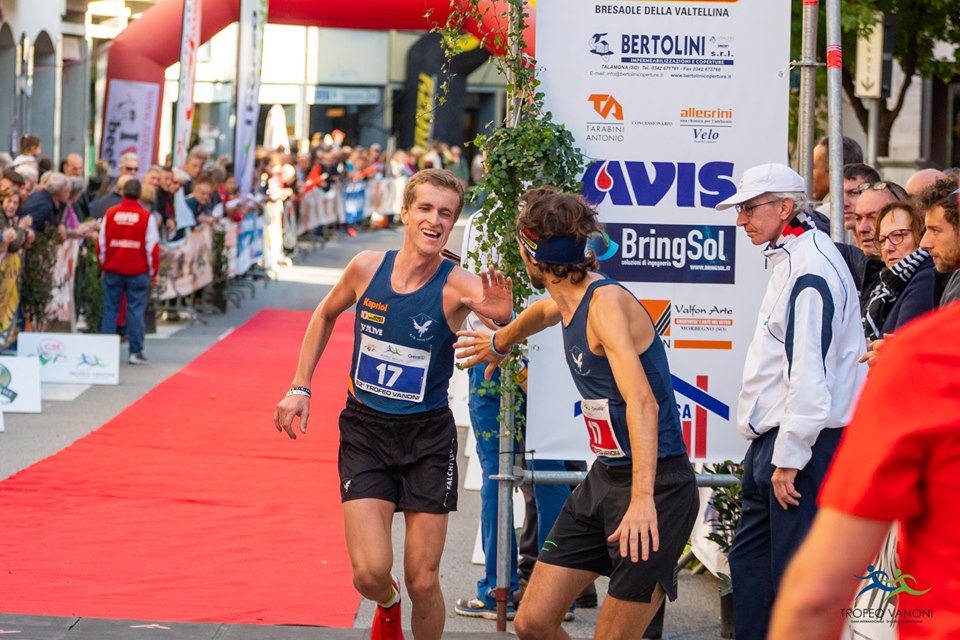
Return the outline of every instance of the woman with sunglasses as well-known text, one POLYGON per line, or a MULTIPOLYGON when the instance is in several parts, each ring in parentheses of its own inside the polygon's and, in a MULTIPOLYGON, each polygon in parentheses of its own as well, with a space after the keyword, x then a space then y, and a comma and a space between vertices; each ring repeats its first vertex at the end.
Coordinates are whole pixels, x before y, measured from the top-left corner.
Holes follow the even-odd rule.
POLYGON ((924 229, 923 215, 909 201, 895 201, 884 206, 877 214, 875 238, 885 268, 881 271, 879 283, 873 291, 864 313, 863 320, 867 338, 872 341, 879 339, 915 318, 934 309, 934 273, 933 262, 926 250, 919 248, 924 229))

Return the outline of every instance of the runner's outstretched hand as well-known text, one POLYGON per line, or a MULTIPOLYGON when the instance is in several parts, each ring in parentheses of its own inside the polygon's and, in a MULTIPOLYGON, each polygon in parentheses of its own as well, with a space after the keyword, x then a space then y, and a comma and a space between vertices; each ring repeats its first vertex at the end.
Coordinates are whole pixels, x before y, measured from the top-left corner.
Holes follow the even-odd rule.
POLYGON ((274 423, 277 430, 282 433, 284 430, 291 439, 296 439, 296 434, 293 429, 293 422, 295 417, 299 416, 300 432, 306 434, 308 415, 309 417, 309 397, 297 394, 284 397, 276 406, 274 414, 274 423))
POLYGON ((513 313, 512 280, 491 266, 480 272, 483 299, 477 300, 467 297, 461 298, 461 303, 480 315, 505 324, 505 321, 509 321, 513 313))
MULTIPOLYGON (((494 373, 503 359, 495 354, 491 348, 491 339, 492 333, 487 331, 459 331, 457 334, 459 341, 452 346, 457 350, 456 355, 462 367, 469 368, 484 363, 489 363, 485 369, 484 376, 486 380, 492 379, 494 373)), ((503 344, 498 346, 502 348, 503 344)))
POLYGON ((657 551, 659 547, 659 539, 656 510, 653 495, 644 495, 639 498, 632 499, 624 516, 616 531, 608 537, 608 542, 620 542, 620 556, 624 558, 629 557, 635 563, 641 558, 645 561, 649 559, 650 551, 657 551))

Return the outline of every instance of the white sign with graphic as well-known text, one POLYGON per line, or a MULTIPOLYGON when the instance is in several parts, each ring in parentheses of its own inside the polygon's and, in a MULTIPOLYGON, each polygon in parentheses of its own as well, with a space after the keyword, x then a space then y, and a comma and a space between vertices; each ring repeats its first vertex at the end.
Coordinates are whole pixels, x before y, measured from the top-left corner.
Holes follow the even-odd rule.
POLYGON ((126 153, 133 153, 137 155, 141 172, 153 162, 155 130, 158 109, 160 104, 160 84, 155 83, 113 79, 109 82, 106 112, 103 127, 101 150, 101 158, 109 163, 111 175, 117 175, 119 166, 119 158, 126 153))
POLYGON ((182 166, 186 160, 190 141, 195 107, 194 98, 194 84, 196 71, 197 51, 200 44, 202 0, 184 0, 182 22, 178 95, 175 120, 173 166, 182 166))
POLYGON ((42 412, 41 401, 41 392, 39 364, 35 358, 12 357, 2 356, 0 360, 0 410, 4 413, 38 413, 42 412))
POLYGON ((268 0, 241 0, 240 6, 241 18, 239 22, 239 34, 237 94, 234 160, 237 186, 242 195, 250 194, 253 186, 253 173, 255 157, 256 133, 260 107, 259 96, 260 88, 264 34, 268 13, 268 0))
MULTIPOLYGON (((570 130, 589 161, 583 180, 583 196, 595 204, 614 244, 603 258, 599 270, 625 284, 645 306, 666 346, 683 433, 692 460, 741 459, 746 447, 734 424, 744 356, 756 324, 756 315, 768 275, 762 254, 735 225, 735 212, 716 212, 715 205, 735 193, 740 176, 749 167, 768 162, 787 162, 788 79, 790 4, 757 0, 608 0, 579 3, 543 0, 537 8, 537 57, 548 111, 570 130)), ((527 443, 543 458, 591 459, 580 398, 567 371, 559 330, 531 341, 527 443)))
POLYGON ((115 385, 119 384, 119 335, 106 335, 63 333, 20 333, 18 340, 18 356, 34 359, 38 362, 40 379, 43 383, 61 383, 115 385))

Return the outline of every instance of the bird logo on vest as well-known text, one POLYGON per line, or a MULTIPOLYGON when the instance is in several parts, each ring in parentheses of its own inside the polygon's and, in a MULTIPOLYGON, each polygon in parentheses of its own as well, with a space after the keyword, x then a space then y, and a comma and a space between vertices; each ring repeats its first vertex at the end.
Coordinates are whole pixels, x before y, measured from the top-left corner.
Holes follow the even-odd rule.
POLYGON ((434 320, 425 314, 421 313, 411 318, 416 334, 411 333, 411 337, 412 337, 420 341, 425 341, 432 338, 434 320))
POLYGON ((591 370, 583 371, 583 362, 584 354, 579 347, 575 346, 569 350, 569 353, 571 360, 576 367, 576 372, 580 375, 588 375, 591 370))

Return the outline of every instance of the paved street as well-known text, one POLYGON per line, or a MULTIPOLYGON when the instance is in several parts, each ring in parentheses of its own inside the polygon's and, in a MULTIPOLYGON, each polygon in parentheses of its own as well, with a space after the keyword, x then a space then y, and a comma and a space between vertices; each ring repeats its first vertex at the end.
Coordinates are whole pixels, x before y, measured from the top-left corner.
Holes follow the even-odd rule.
MULTIPOLYGON (((263 308, 312 309, 336 280, 340 270, 358 250, 400 247, 400 229, 368 232, 340 239, 296 257, 295 266, 282 269, 274 282, 256 284, 254 299, 248 294, 239 309, 231 305, 226 315, 205 317, 205 323, 162 324, 159 337, 148 337, 146 351, 151 363, 146 367, 121 366, 121 384, 116 387, 93 387, 70 402, 44 402, 42 415, 11 414, 5 417, 6 431, 0 434, 0 480, 54 453, 97 428, 212 345, 218 339, 263 308)), ((0 615, 0 633, 18 631, 14 638, 96 640, 152 637, 237 639, 364 638, 372 620, 373 605, 365 601, 360 607, 353 631, 296 627, 266 627, 237 625, 164 623, 158 620, 132 622, 0 615)), ((463 491, 460 500, 460 510, 451 517, 441 575, 448 608, 447 629, 449 638, 497 637, 493 621, 456 617, 452 604, 459 597, 472 596, 481 568, 470 563, 479 519, 479 492, 463 491)), ((717 639, 719 612, 718 581, 709 576, 695 576, 684 570, 680 580, 680 599, 667 607, 664 638, 717 639)), ((599 609, 578 610, 576 620, 564 626, 574 638, 591 638, 599 609)), ((272 406, 264 406, 261 416, 264 438, 278 437, 271 424, 272 406)), ((402 518, 395 519, 395 547, 398 557, 402 552, 402 518)), ((462 228, 458 226, 449 245, 458 252, 462 228)), ((461 451, 461 480, 467 462, 461 451)), ((196 428, 217 429, 222 426, 209 423, 196 428)), ((404 611, 405 628, 409 629, 409 608, 404 611)), ((466 438, 465 428, 461 433, 461 450, 466 438)), ((598 585, 601 594, 605 593, 605 580, 598 585)), ((394 572, 403 574, 399 562, 394 572)), ((277 389, 278 400, 284 390, 277 389)))

